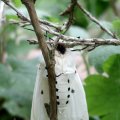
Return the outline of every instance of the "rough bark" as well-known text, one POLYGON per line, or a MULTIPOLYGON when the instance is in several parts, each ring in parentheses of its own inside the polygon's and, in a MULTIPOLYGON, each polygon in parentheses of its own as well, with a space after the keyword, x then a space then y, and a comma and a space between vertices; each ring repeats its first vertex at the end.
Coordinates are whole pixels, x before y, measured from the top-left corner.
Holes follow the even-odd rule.
POLYGON ((45 61, 47 70, 48 72, 49 87, 50 99, 50 120, 57 120, 57 115, 56 100, 56 92, 55 83, 56 79, 54 65, 55 67, 54 61, 54 57, 52 53, 51 55, 51 51, 48 50, 47 43, 45 41, 44 34, 42 32, 40 25, 35 9, 34 5, 34 1, 30 0, 21 0, 22 2, 26 7, 28 11, 30 17, 31 23, 33 27, 37 37, 39 44, 40 47, 45 61))

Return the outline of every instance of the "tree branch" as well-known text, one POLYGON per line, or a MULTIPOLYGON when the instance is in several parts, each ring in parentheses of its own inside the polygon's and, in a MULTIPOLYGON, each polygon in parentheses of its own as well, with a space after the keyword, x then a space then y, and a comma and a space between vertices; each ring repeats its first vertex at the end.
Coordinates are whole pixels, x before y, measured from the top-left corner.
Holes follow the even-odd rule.
POLYGON ((93 16, 84 8, 77 2, 77 5, 82 12, 92 21, 97 24, 100 28, 113 38, 117 39, 117 36, 109 30, 102 25, 97 19, 93 16))
MULTIPOLYGON (((95 48, 102 45, 113 45, 117 46, 120 45, 120 40, 118 39, 109 39, 95 38, 78 38, 64 35, 54 31, 53 30, 48 28, 41 25, 42 30, 46 31, 51 34, 59 38, 59 39, 62 39, 62 41, 60 40, 59 42, 57 41, 59 43, 63 43, 66 47, 71 48, 69 47, 74 47, 79 45, 84 46, 89 46, 87 47, 91 46, 95 46, 93 47, 95 48)), ((28 40, 30 44, 37 44, 39 43, 35 40, 28 40)), ((55 44, 53 43, 56 42, 53 38, 52 41, 48 41, 47 43, 51 44, 55 44)), ((15 22, 16 25, 16 23, 19 24, 19 22, 15 22)))
MULTIPOLYGON (((91 41, 92 40, 92 38, 84 39, 84 38, 75 38, 76 37, 67 36, 59 33, 52 30, 53 29, 45 28, 45 27, 41 26, 44 31, 47 31, 49 33, 60 38, 60 39, 63 39, 64 41, 74 41, 74 42, 76 41, 77 43, 78 41, 80 42, 83 41, 84 42, 84 40, 87 42, 88 41, 89 44, 89 41, 91 41)), ((120 40, 115 38, 115 39, 102 39, 102 38, 93 38, 94 40, 97 40, 98 39, 98 40, 104 40, 104 42, 106 42, 106 40, 112 41, 113 44, 113 41, 112 40, 116 40, 116 41, 119 41, 120 40)), ((84 43, 83 43, 84 44, 84 43)), ((114 44, 113 45, 114 45, 114 44)))
POLYGON ((28 0, 21 0, 22 2, 26 7, 28 11, 31 21, 31 23, 33 27, 37 37, 39 45, 42 51, 43 56, 45 60, 46 65, 48 73, 49 86, 50 100, 50 120, 57 120, 57 115, 56 110, 57 112, 56 103, 56 90, 55 83, 56 79, 54 66, 56 65, 54 64, 53 63, 54 56, 51 56, 50 51, 48 49, 47 45, 45 41, 44 34, 42 32, 40 25, 35 9, 34 5, 34 1, 30 0, 32 1, 28 0))
POLYGON ((65 30, 64 33, 69 29, 72 24, 74 19, 74 14, 73 16, 75 7, 77 4, 77 0, 71 0, 71 3, 70 4, 65 11, 60 14, 60 15, 64 16, 65 15, 69 15, 68 21, 67 22, 63 28, 61 29, 65 30))
MULTIPOLYGON (((72 0, 71 1, 71 3, 70 7, 69 7, 61 14, 66 14, 70 12, 70 11, 74 12, 71 10, 74 10, 75 5, 77 5, 84 14, 88 16, 90 20, 94 22, 99 26, 100 26, 101 29, 107 33, 107 34, 116 39, 118 39, 117 36, 106 28, 93 16, 84 8, 77 2, 76 4, 76 1, 72 0), (74 2, 72 2, 72 1, 74 1, 74 2)), ((48 26, 47 30, 49 27, 55 28, 57 32, 58 31, 61 31, 65 29, 67 30, 69 27, 67 26, 69 26, 71 22, 70 23, 70 18, 68 21, 64 26, 56 25, 47 21, 41 20, 38 21, 43 25, 47 25, 48 26)), ((23 19, 22 20, 27 22, 30 23, 29 19, 28 19, 24 16, 13 6, 8 2, 6 2, 3 0, 2 1, 18 13, 16 14, 19 15, 19 18, 23 19)))
MULTIPOLYGON (((29 23, 30 23, 30 20, 17 10, 17 8, 15 8, 12 4, 11 5, 9 1, 5 0, 0 0, 2 1, 12 9, 16 12, 18 17, 24 22, 24 24, 28 22, 29 23)), ((43 19, 39 20, 40 24, 47 25, 49 27, 51 27, 59 31, 62 29, 62 26, 54 24, 45 20, 41 20, 43 19)), ((26 26, 29 25, 29 24, 26 24, 26 26)))
MULTIPOLYGON (((112 39, 105 39, 97 38, 83 39, 79 39, 77 42, 76 39, 77 38, 73 39, 71 40, 73 41, 66 41, 62 42, 64 41, 60 41, 57 43, 62 43, 63 44, 68 48, 70 48, 81 45, 82 46, 86 46, 83 50, 90 46, 95 46, 96 44, 96 47, 104 45, 104 46, 108 45, 112 45, 119 46, 120 44, 120 40, 112 39)), ((30 43, 28 44, 38 44, 38 41, 36 40, 26 40, 30 43)), ((54 44, 54 41, 47 41, 48 44, 54 44)))

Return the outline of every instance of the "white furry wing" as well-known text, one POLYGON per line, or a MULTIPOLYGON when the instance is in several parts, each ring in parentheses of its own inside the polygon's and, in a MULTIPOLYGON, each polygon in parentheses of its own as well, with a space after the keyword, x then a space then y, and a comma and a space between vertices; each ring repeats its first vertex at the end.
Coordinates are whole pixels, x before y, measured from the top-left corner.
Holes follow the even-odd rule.
POLYGON ((76 70, 76 65, 74 59, 75 56, 69 52, 68 51, 64 57, 63 55, 63 58, 58 55, 57 57, 56 55, 56 63, 55 70, 57 75, 61 74, 59 73, 64 73, 56 79, 57 83, 56 88, 59 90, 56 93, 59 98, 59 99, 56 100, 59 102, 58 109, 58 120, 89 120, 89 118, 87 106, 85 92, 82 83, 78 74, 76 70))
POLYGON ((45 103, 49 103, 49 98, 48 83, 47 72, 45 68, 45 64, 43 60, 40 64, 39 69, 38 67, 37 73, 35 85, 33 95, 32 105, 31 114, 31 120, 49 120, 49 118, 46 111, 45 106, 44 102, 45 103))
MULTIPOLYGON (((89 120, 88 112, 87 107, 86 98, 83 86, 78 74, 76 70, 75 64, 72 56, 71 57, 69 52, 64 55, 61 55, 57 53, 55 58, 56 62, 55 66, 56 78, 56 88, 57 102, 58 120, 89 120)), ((32 105, 31 116, 31 120, 49 120, 49 118, 45 108, 45 103, 49 104, 49 96, 47 72, 45 68, 45 64, 43 61, 40 65, 40 69, 38 69, 36 81, 34 91, 32 105)))

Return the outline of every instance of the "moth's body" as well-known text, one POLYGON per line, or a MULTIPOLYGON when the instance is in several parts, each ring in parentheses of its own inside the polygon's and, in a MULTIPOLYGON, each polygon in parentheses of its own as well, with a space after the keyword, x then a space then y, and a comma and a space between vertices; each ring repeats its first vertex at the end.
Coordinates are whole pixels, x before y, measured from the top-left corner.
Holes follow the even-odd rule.
MULTIPOLYGON (((55 63, 56 81, 56 86, 57 104, 58 120, 89 120, 87 108, 85 93, 80 79, 78 74, 76 70, 75 62, 73 60, 73 56, 71 56, 71 52, 69 51, 67 51, 63 54, 59 53, 61 52, 56 51, 55 57, 56 65, 55 63)), ((44 61, 40 63, 40 67, 37 74, 37 78, 34 91, 32 106, 31 116, 31 120, 49 120, 49 117, 46 110, 45 105, 45 104, 49 104, 49 88, 48 83, 47 70, 45 69, 45 65, 44 61)))

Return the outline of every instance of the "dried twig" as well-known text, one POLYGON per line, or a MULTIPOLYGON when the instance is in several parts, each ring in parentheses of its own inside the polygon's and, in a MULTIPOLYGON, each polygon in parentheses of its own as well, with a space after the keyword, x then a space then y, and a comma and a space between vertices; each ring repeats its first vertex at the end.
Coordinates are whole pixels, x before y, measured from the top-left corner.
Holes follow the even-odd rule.
POLYGON ((77 2, 77 5, 82 12, 87 16, 88 16, 89 19, 95 23, 104 31, 109 35, 114 38, 117 39, 117 36, 109 30, 102 25, 95 17, 90 14, 92 13, 90 13, 77 2))
MULTIPOLYGON (((26 17, 20 12, 16 9, 18 8, 16 8, 11 4, 9 3, 11 2, 4 0, 0 0, 2 1, 12 9, 16 12, 18 17, 22 20, 23 23, 24 21, 24 25, 26 22, 30 23, 30 20, 26 17)), ((60 31, 61 30, 61 26, 60 25, 56 25, 50 22, 43 20, 39 20, 40 24, 46 25, 50 27, 55 28, 55 29, 60 31)), ((29 25, 29 24, 25 24, 27 25, 29 25)))
POLYGON ((61 14, 62 16, 66 15, 70 15, 69 16, 67 23, 65 23, 65 24, 62 28, 63 31, 64 29, 64 33, 67 31, 72 24, 74 19, 74 14, 73 16, 75 7, 77 4, 77 0, 71 0, 71 2, 67 9, 63 12, 61 14))
MULTIPOLYGON (((50 29, 46 28, 42 26, 42 28, 45 32, 46 31, 51 34, 59 37, 59 38, 64 40, 65 41, 72 41, 76 42, 74 41, 78 42, 80 40, 81 41, 86 40, 86 42, 90 42, 88 41, 92 39, 91 38, 87 39, 81 38, 77 38, 64 35, 54 31, 50 29)), ((114 40, 118 41, 119 39, 110 39, 108 40, 112 40, 110 41, 114 40)), ((94 38, 94 40, 98 40, 97 39, 99 40, 101 38, 94 38)), ((105 41, 109 39, 105 39, 104 39, 105 42, 107 42, 105 41)), ((103 40, 102 37, 101 39, 103 40)), ((84 43, 83 44, 84 46, 84 43)), ((114 44, 113 43, 113 45, 114 45, 114 44)))
POLYGON ((117 9, 116 4, 117 0, 110 0, 110 4, 112 8, 112 9, 116 16, 119 16, 119 11, 117 9))
MULTIPOLYGON (((83 46, 89 45, 87 46, 94 46, 90 49, 88 50, 90 51, 94 49, 99 46, 104 45, 113 45, 117 46, 120 45, 120 40, 118 39, 110 39, 94 38, 84 38, 76 37, 78 38, 74 37, 68 36, 61 34, 58 32, 53 31, 53 30, 43 26, 41 26, 42 30, 46 31, 51 34, 57 37, 56 39, 51 39, 53 40, 52 41, 48 41, 48 43, 50 43, 54 45, 55 45, 56 42, 58 43, 58 42, 61 43, 65 44, 65 46, 69 48, 72 47, 80 45, 83 46), (62 42, 58 40, 57 41, 55 40, 57 39, 61 39, 65 41, 63 42, 62 42)), ((32 44, 38 44, 38 42, 34 40, 29 40, 29 43, 32 44)), ((20 22, 16 22, 14 23, 18 23, 20 22)), ((78 51, 80 51, 79 49, 78 51)))
MULTIPOLYGON (((43 30, 48 32, 49 33, 58 37, 61 39, 65 40, 66 41, 74 41, 75 43, 75 39, 77 41, 80 39, 78 38, 70 37, 63 35, 58 32, 54 31, 55 30, 48 28, 51 27, 55 27, 53 28, 61 30, 60 27, 61 29, 60 25, 59 27, 51 23, 44 21, 45 22, 40 22, 45 24, 41 26, 43 30), (50 27, 45 27, 44 25, 48 25, 50 27)), ((87 11, 77 2, 77 4, 79 7, 84 13, 85 14, 93 21, 97 24, 106 32, 114 38, 116 38, 115 35, 116 37, 116 35, 112 33, 101 25, 98 20, 94 17, 87 11)), ((27 20, 25 21, 29 23, 30 24, 31 24, 29 19, 28 19, 24 16, 17 10, 15 9, 17 8, 15 8, 8 3, 6 4, 11 7, 11 8, 17 12, 17 14, 20 14, 18 15, 23 17, 19 17, 23 20, 27 20)), ((73 4, 71 4, 71 6, 75 5, 75 3, 73 4)), ((87 38, 86 40, 88 40, 87 38)), ((114 39, 116 40, 118 39, 114 39)))
MULTIPOLYGON (((68 48, 70 48, 81 45, 82 46, 86 46, 81 49, 82 50, 83 50, 90 46, 93 46, 93 48, 96 47, 103 45, 106 45, 104 46, 108 45, 112 45, 119 46, 120 44, 120 40, 112 39, 108 39, 104 40, 106 39, 96 38, 92 38, 88 39, 79 39, 79 41, 77 41, 72 39, 72 43, 71 41, 68 41, 64 42, 66 41, 62 42, 64 41, 60 41, 57 43, 62 43, 63 44, 68 48)), ((26 40, 30 43, 28 44, 38 44, 38 41, 36 40, 26 40)), ((54 44, 54 41, 47 41, 48 44, 54 44)))

